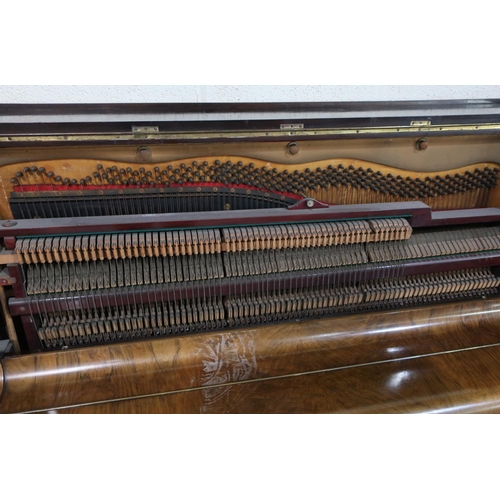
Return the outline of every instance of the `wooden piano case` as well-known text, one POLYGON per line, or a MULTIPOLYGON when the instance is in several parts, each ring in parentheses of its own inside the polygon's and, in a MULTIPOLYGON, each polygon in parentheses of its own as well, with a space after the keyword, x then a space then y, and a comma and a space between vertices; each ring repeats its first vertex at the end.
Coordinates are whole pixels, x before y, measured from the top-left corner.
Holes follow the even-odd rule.
POLYGON ((0 255, 6 335, 15 349, 0 361, 0 412, 112 413, 218 413, 497 412, 500 395, 500 303, 498 297, 500 253, 500 188, 497 181, 500 161, 500 102, 492 100, 382 103, 91 105, 0 105, 0 234, 5 248, 0 255))

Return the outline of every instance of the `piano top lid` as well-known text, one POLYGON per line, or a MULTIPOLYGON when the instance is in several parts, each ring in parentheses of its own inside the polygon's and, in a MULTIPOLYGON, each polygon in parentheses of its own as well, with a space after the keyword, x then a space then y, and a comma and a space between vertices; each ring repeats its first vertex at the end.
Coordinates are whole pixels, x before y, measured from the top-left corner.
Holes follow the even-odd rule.
POLYGON ((0 104, 0 147, 16 146, 32 144, 77 143, 91 144, 149 142, 266 141, 369 137, 417 136, 500 133, 500 99, 479 100, 401 101, 269 103, 188 103, 68 104, 0 104))

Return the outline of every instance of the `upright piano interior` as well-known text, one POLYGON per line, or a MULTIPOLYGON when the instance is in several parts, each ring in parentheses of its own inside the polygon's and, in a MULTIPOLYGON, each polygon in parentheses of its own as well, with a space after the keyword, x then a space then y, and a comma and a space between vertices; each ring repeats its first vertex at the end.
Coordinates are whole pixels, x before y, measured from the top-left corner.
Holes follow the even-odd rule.
POLYGON ((0 411, 122 412, 322 412, 497 411, 500 392, 500 371, 497 367, 500 332, 498 288, 500 284, 500 102, 493 101, 412 103, 245 105, 0 106, 0 236, 5 243, 0 259, 5 268, 0 277, 6 334, 15 347, 1 362, 0 411))

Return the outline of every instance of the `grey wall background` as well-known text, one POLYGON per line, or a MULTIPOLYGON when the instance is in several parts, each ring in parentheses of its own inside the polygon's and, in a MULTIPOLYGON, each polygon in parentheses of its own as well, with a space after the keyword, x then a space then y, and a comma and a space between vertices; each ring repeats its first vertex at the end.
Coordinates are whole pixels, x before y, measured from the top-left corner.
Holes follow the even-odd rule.
POLYGON ((171 85, 153 85, 143 86, 125 85, 121 86, 103 85, 21 85, 19 86, 0 86, 0 103, 79 103, 146 102, 234 102, 351 101, 453 99, 471 99, 500 98, 500 85, 483 85, 477 86, 459 85, 455 86, 441 85, 317 85, 310 86, 298 85, 277 86, 273 85, 189 85, 185 86, 171 85))

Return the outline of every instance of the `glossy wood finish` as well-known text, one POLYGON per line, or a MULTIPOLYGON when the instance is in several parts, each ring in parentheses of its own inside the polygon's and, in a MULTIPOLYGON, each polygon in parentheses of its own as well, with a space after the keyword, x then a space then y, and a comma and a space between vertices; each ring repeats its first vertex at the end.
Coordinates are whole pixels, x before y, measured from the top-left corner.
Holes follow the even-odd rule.
MULTIPOLYGON (((246 383, 279 384, 266 379, 293 376, 302 392, 293 397, 306 400, 309 392, 315 390, 311 384, 320 375, 312 373, 348 367, 351 382, 344 382, 352 388, 344 397, 352 402, 351 411, 356 410, 355 397, 362 375, 357 378, 356 370, 364 370, 363 365, 403 359, 402 366, 414 357, 500 343, 500 302, 497 298, 443 305, 435 305, 391 312, 381 312, 313 321, 304 321, 224 332, 45 353, 3 359, 5 386, 0 402, 0 412, 13 412, 56 409, 63 407, 133 398, 127 406, 106 407, 111 411, 142 411, 145 397, 180 391, 191 391, 210 387, 213 394, 226 391, 220 388, 237 384, 240 399, 244 399, 246 383)), ((265 406, 241 406, 241 411, 295 411, 293 406, 287 409, 278 402, 280 389, 276 385, 275 410, 269 400, 265 406)), ((161 411, 202 411, 191 402, 185 407, 170 404, 161 411)), ((221 402, 213 411, 237 411, 221 402)), ((343 408, 331 406, 328 411, 339 411, 343 408)), ((317 411, 311 406, 305 411, 317 411)), ((325 396, 330 390, 327 382, 325 396)))
POLYGON ((300 376, 296 376, 180 392, 159 396, 125 400, 56 410, 50 413, 315 413, 498 413, 500 409, 500 346, 495 346, 391 362, 324 372, 300 376))
MULTIPOLYGON (((0 103, 0 114, 7 117, 22 116, 47 116, 56 115, 65 116, 67 120, 59 123, 69 126, 76 116, 81 115, 82 119, 78 122, 91 122, 89 116, 107 114, 114 118, 120 116, 135 124, 142 115, 149 115, 155 113, 160 117, 168 113, 185 115, 191 113, 197 115, 199 119, 210 120, 214 113, 227 113, 231 115, 235 113, 266 113, 300 112, 302 113, 327 112, 337 116, 347 113, 360 113, 372 119, 375 112, 381 112, 389 116, 405 110, 407 116, 426 116, 446 111, 442 118, 445 120, 451 116, 456 124, 456 117, 453 113, 461 115, 462 120, 467 120, 471 115, 486 112, 500 116, 500 99, 445 99, 435 100, 372 101, 320 102, 241 102, 221 103, 217 102, 175 103, 69 103, 18 104, 0 103)), ((109 121, 108 126, 117 120, 113 119, 109 121)))

